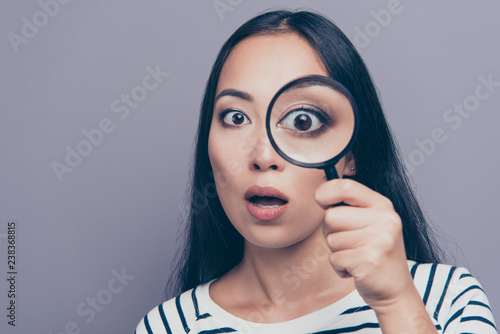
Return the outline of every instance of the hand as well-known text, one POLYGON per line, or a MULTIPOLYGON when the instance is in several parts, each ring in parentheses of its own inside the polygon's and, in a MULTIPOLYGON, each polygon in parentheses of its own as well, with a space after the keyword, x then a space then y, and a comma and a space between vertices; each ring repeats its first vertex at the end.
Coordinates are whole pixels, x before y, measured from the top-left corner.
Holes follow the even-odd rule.
POLYGON ((336 179, 324 183, 316 190, 316 200, 325 210, 324 232, 328 246, 331 251, 330 262, 334 270, 342 277, 353 277, 358 291, 368 305, 376 311, 395 305, 407 295, 414 295, 415 289, 412 278, 409 273, 402 232, 402 223, 390 200, 380 194, 353 180, 347 179, 336 179), (348 205, 333 206, 342 202, 348 205))

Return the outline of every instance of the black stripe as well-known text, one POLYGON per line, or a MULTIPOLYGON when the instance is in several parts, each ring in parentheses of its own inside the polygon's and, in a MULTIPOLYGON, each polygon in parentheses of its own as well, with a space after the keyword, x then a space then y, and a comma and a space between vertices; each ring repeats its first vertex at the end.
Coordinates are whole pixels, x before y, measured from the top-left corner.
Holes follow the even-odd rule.
POLYGON ((457 299, 458 299, 464 294, 469 291, 474 289, 478 289, 484 292, 484 290, 480 287, 478 285, 474 285, 469 287, 461 293, 452 301, 451 306, 455 303, 457 299))
POLYGON ((367 305, 366 306, 358 307, 356 307, 348 309, 340 314, 340 315, 351 314, 357 312, 368 310, 372 309, 367 305))
POLYGON ((474 321, 479 321, 487 324, 491 326, 496 330, 496 328, 494 324, 490 321, 487 319, 483 317, 477 316, 471 316, 469 317, 463 317, 461 320, 461 322, 474 321))
POLYGON ((189 333, 190 329, 187 324, 180 303, 180 296, 177 296, 175 301, 176 303, 177 310, 181 320, 185 333, 189 333))
POLYGON ((418 263, 415 263, 411 269, 411 273, 413 280, 415 277, 415 275, 417 268, 419 265, 418 263))
POLYGON ((452 277, 454 273, 457 268, 455 267, 451 267, 447 280, 445 284, 445 287, 439 301, 437 306, 434 312, 434 319, 437 320, 441 308, 447 291, 452 277))
POLYGON ((170 328, 163 309, 163 304, 160 304, 159 307, 159 311, 162 321, 167 332, 167 334, 172 334, 172 332, 170 328))
POLYGON ((463 311, 464 311, 465 307, 458 311, 451 317, 449 319, 446 323, 444 327, 443 332, 446 332, 446 329, 449 324, 457 318, 462 315, 463 311))
POLYGON ((351 327, 341 328, 332 330, 328 330, 319 332, 312 333, 315 334, 330 334, 349 333, 353 332, 366 328, 379 328, 379 324, 377 323, 365 323, 360 325, 351 327))
POLYGON ((467 277, 471 277, 473 276, 469 273, 465 273, 461 275, 459 279, 461 279, 467 277))
POLYGON ((196 291, 196 286, 192 291, 191 295, 192 297, 193 303, 195 310, 196 320, 198 320, 206 318, 212 316, 208 313, 205 313, 201 315, 200 314, 197 299, 195 291, 196 291))
POLYGON ((144 318, 144 322, 146 329, 148 333, 149 334, 153 334, 153 333, 149 324, 148 318, 147 314, 144 318))
POLYGON ((198 334, 212 334, 223 333, 236 332, 236 330, 232 328, 228 327, 223 327, 225 328, 221 328, 209 330, 200 331, 198 334))
POLYGON ((426 288, 426 290, 424 294, 423 301, 424 305, 426 305, 429 297, 433 282, 435 275, 437 265, 436 264, 432 264, 430 273, 426 288))
POLYGON ((490 306, 481 302, 477 301, 471 301, 470 300, 469 305, 476 305, 484 307, 491 311, 491 310, 490 306))

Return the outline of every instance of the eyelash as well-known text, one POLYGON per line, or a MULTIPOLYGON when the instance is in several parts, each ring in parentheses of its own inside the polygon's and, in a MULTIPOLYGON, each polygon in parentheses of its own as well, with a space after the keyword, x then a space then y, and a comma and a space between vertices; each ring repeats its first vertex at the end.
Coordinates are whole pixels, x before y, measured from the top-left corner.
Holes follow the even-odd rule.
POLYGON ((319 109, 307 106, 302 106, 299 108, 291 111, 289 112, 300 111, 305 111, 315 115, 322 123, 327 123, 330 121, 330 117, 321 110, 319 109))
POLYGON ((237 125, 229 124, 223 120, 230 112, 235 112, 240 113, 245 117, 248 122, 250 122, 250 120, 247 115, 243 112, 239 110, 233 109, 225 109, 218 114, 219 123, 224 127, 229 128, 236 128, 242 125, 237 125))
POLYGON ((300 136, 304 136, 313 137, 319 135, 326 131, 326 126, 331 122, 331 118, 322 111, 322 110, 306 106, 302 106, 299 108, 297 108, 286 113, 280 120, 280 122, 289 115, 294 112, 301 111, 309 112, 319 119, 319 120, 322 124, 323 125, 319 128, 315 130, 308 132, 307 131, 298 133, 296 134, 300 136))

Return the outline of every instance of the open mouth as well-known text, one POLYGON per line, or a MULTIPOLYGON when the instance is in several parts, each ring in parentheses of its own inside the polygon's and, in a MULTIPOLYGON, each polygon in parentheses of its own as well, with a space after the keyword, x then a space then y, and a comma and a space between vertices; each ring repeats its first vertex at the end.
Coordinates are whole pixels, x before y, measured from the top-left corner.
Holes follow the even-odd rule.
POLYGON ((278 190, 272 187, 264 187, 256 185, 249 188, 245 194, 245 200, 246 206, 250 214, 255 218, 261 221, 270 221, 278 218, 286 212, 288 207, 288 198, 278 190))
POLYGON ((288 202, 285 200, 277 197, 269 196, 258 196, 257 195, 250 197, 248 200, 254 205, 264 209, 270 209, 279 207, 286 204, 288 202))

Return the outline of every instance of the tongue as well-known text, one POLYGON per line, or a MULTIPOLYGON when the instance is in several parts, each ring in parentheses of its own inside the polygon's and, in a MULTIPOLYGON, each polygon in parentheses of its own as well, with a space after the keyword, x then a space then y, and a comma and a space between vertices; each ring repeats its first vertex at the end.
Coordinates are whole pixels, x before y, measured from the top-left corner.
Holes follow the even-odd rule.
POLYGON ((251 198, 251 201, 256 204, 263 206, 269 206, 282 205, 286 204, 286 201, 282 200, 282 199, 274 197, 270 197, 264 196, 266 197, 257 196, 255 196, 251 198))

